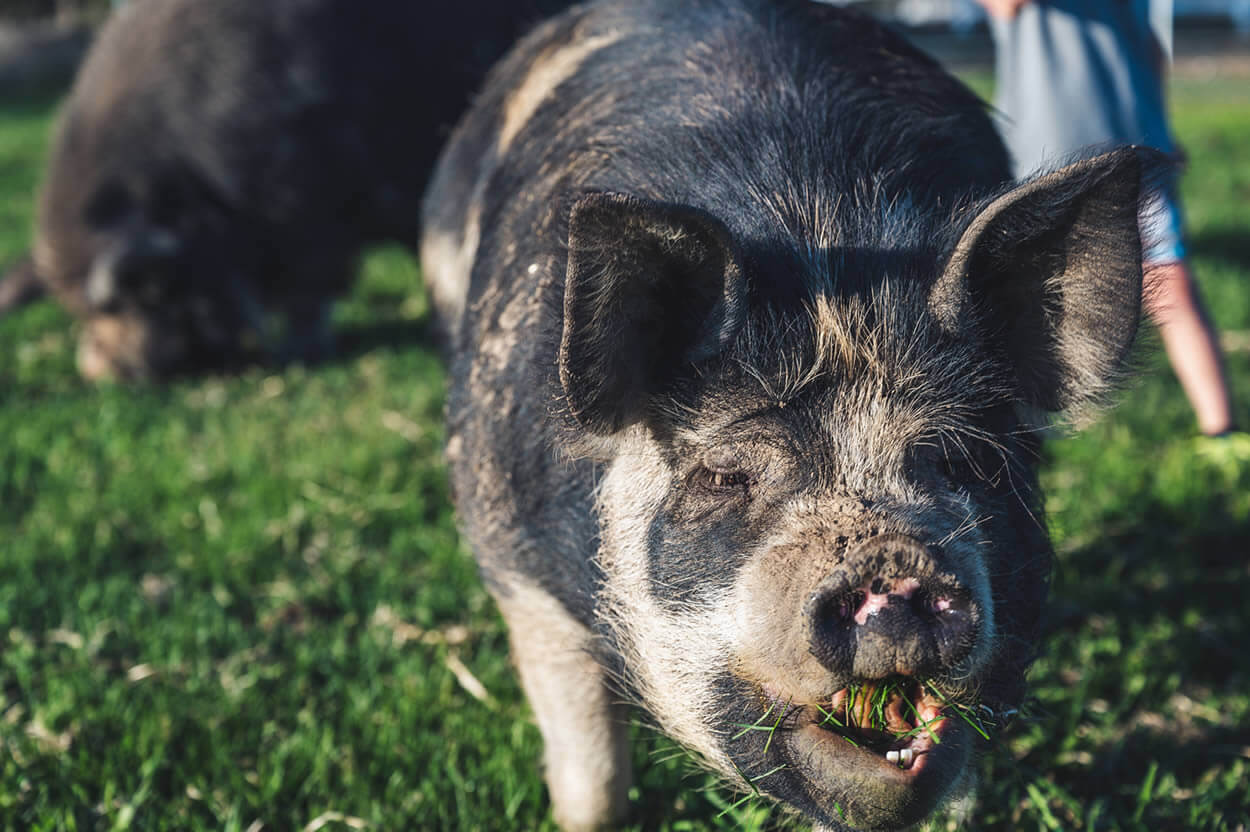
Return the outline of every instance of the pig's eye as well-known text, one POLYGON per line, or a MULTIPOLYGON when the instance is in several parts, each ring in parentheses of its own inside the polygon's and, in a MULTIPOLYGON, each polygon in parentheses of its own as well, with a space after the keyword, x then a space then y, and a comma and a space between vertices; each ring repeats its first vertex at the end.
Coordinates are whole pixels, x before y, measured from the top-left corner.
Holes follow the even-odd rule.
POLYGON ((979 442, 969 446, 966 450, 949 449, 941 458, 942 471, 950 479, 958 483, 984 482, 997 486, 1001 459, 997 458, 990 447, 985 447, 979 442))
POLYGON ((970 446, 965 445, 962 449, 951 445, 926 444, 911 451, 909 465, 912 475, 923 482, 935 473, 953 484, 966 485, 987 479, 986 461, 979 455, 969 455, 970 446))
POLYGON ((716 470, 701 466, 693 474, 692 481, 699 486, 714 493, 728 494, 745 492, 750 482, 750 478, 745 472, 716 470))

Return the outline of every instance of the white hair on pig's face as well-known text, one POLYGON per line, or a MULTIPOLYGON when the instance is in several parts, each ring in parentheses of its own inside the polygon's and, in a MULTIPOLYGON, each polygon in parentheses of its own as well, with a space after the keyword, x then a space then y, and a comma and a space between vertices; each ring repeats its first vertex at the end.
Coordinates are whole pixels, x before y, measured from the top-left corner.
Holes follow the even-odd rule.
POLYGON ((724 671, 732 642, 733 616, 728 594, 693 601, 678 611, 658 602, 651 590, 648 541, 650 524, 664 505, 672 477, 656 443, 641 426, 634 426, 621 435, 618 454, 599 485, 598 502, 604 540, 599 556, 606 580, 600 608, 623 656, 628 680, 646 708, 666 733, 700 755, 723 775, 734 777, 734 770, 715 728, 719 715, 712 712, 714 680, 724 671))

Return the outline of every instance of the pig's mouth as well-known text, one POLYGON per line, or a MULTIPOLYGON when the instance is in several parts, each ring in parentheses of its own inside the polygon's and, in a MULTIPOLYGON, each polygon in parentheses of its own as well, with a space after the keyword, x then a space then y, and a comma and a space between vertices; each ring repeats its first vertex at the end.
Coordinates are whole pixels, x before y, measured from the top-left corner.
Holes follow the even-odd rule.
POLYGON ((914 824, 931 813, 959 780, 969 760, 973 738, 984 729, 972 718, 973 709, 955 703, 931 686, 916 679, 899 678, 843 688, 821 703, 796 704, 765 691, 768 702, 765 716, 758 724, 780 728, 775 738, 789 784, 779 796, 831 824, 849 824, 860 829, 896 829, 914 824))
POLYGON ((808 706, 806 715, 808 723, 840 738, 852 746, 871 753, 902 770, 918 772, 923 768, 925 756, 935 749, 952 728, 948 704, 922 683, 909 679, 901 679, 844 688, 833 695, 828 704, 808 706))

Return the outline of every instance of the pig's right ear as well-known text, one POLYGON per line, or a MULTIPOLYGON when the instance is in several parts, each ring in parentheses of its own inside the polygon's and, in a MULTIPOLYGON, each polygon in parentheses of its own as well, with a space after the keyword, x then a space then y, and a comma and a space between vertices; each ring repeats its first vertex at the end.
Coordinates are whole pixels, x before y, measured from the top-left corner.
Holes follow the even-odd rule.
POLYGON ((580 198, 572 208, 569 226, 569 252, 565 287, 563 332, 559 355, 559 376, 572 414, 581 426, 597 434, 613 433, 641 418, 649 397, 665 388, 691 363, 718 353, 738 329, 744 316, 745 288, 742 268, 727 228, 719 220, 698 209, 609 193, 595 193, 580 198))
POLYGON ((1047 412, 1078 411, 1113 386, 1133 342, 1140 315, 1142 284, 1141 253, 1138 218, 1143 176, 1163 175, 1163 159, 1138 148, 1127 147, 1069 166, 1016 187, 989 203, 967 227, 930 295, 930 307, 942 326, 958 339, 982 332, 1013 367, 1019 398, 1047 412))

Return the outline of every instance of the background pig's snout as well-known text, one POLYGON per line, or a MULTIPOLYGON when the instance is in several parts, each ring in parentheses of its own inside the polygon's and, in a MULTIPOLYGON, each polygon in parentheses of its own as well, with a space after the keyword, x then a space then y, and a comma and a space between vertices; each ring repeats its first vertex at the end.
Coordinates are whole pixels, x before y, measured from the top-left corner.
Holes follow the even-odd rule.
POLYGON ((933 551, 913 538, 897 535, 881 535, 849 552, 844 562, 811 593, 803 610, 812 654, 829 672, 858 679, 876 679, 893 675, 932 676, 950 668, 969 656, 977 637, 978 616, 969 590, 957 577, 944 568, 933 551))

